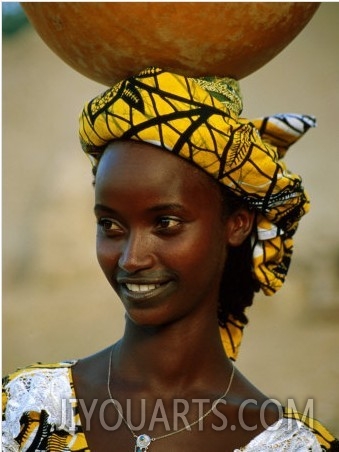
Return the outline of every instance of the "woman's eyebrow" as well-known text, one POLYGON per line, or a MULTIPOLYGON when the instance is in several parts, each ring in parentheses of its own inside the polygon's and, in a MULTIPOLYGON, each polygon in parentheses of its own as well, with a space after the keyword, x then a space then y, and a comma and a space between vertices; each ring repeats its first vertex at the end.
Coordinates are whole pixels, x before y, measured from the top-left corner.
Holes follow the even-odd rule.
POLYGON ((180 211, 184 209, 183 205, 176 203, 161 203, 163 204, 158 204, 153 206, 148 209, 150 212, 169 211, 180 211))
POLYGON ((95 204, 94 209, 93 209, 95 214, 96 213, 99 211, 103 211, 111 213, 115 213, 117 212, 113 209, 107 206, 100 204, 95 204))
MULTIPOLYGON (((163 213, 182 214, 188 214, 187 209, 183 205, 176 203, 172 203, 163 203, 154 205, 149 207, 150 208, 145 209, 145 213, 147 212, 150 214, 163 213)), ((102 204, 95 204, 94 209, 94 215, 98 216, 104 214, 113 216, 117 216, 120 214, 117 210, 102 204)))
MULTIPOLYGON (((160 203, 162 204, 157 204, 148 208, 149 211, 154 212, 166 210, 170 210, 175 211, 182 210, 184 209, 183 205, 176 203, 160 203)), ((95 204, 94 208, 94 212, 101 211, 105 211, 110 212, 115 214, 116 210, 112 208, 102 204, 97 203, 99 204, 95 204)))

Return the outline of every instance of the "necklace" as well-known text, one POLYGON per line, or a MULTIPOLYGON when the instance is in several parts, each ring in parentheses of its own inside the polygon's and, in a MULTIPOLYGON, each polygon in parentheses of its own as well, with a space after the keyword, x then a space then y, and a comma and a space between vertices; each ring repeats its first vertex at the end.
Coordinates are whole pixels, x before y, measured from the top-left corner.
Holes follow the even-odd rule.
POLYGON ((209 415, 214 409, 221 400, 225 398, 229 391, 233 380, 235 369, 232 364, 232 370, 228 385, 224 393, 217 400, 213 402, 212 407, 197 419, 190 424, 182 428, 157 437, 151 437, 147 434, 143 434, 137 435, 133 430, 127 421, 118 407, 111 393, 110 386, 111 377, 112 357, 114 346, 112 346, 110 353, 108 370, 107 381, 107 389, 109 397, 118 414, 132 435, 135 440, 135 452, 144 452, 148 450, 151 443, 152 442, 174 435, 189 429, 193 426, 197 424, 209 415))

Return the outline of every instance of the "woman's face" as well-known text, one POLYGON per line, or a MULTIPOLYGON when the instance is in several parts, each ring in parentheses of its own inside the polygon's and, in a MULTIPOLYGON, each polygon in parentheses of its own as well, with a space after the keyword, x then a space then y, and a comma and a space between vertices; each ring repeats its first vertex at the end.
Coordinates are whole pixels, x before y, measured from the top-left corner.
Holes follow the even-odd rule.
POLYGON ((97 257, 104 274, 122 301, 129 317, 137 324, 158 326, 197 312, 212 313, 216 316, 216 312, 220 280, 227 252, 227 221, 223 220, 221 198, 218 187, 205 174, 188 163, 166 151, 162 151, 148 144, 129 141, 110 143, 101 159, 96 176, 95 191, 95 212, 97 219, 97 257))

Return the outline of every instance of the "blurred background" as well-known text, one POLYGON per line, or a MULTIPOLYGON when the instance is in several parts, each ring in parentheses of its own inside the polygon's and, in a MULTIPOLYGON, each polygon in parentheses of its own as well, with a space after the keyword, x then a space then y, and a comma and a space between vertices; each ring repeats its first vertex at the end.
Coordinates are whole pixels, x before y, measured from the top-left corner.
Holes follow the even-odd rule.
MULTIPOLYGON (((3 374, 37 361, 50 362, 88 355, 108 345, 121 336, 124 323, 124 314, 119 302, 99 269, 95 254, 95 222, 93 212, 93 194, 90 163, 81 151, 77 136, 78 115, 84 103, 104 90, 104 86, 85 78, 66 65, 44 44, 13 3, 3 3, 3 312, 3 374)), ((287 159, 288 166, 302 175, 312 201, 312 210, 304 219, 296 236, 294 257, 288 279, 283 289, 273 297, 258 296, 248 315, 250 319, 238 362, 239 369, 267 395, 284 403, 291 398, 302 413, 309 398, 314 399, 313 414, 339 436, 339 211, 338 207, 339 193, 339 63, 338 54, 339 32, 339 3, 323 3, 309 24, 287 48, 263 68, 244 79, 241 83, 245 107, 243 116, 248 118, 283 112, 298 112, 316 115, 319 126, 311 131, 290 150, 287 159)))

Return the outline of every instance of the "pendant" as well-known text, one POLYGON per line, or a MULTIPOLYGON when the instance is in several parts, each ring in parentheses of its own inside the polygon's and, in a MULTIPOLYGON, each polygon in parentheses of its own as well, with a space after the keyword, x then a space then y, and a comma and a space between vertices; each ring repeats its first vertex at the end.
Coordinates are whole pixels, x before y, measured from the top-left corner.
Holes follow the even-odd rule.
POLYGON ((144 452, 148 450, 148 446, 149 446, 152 440, 151 439, 148 435, 144 434, 142 434, 138 436, 136 440, 135 452, 144 452))

